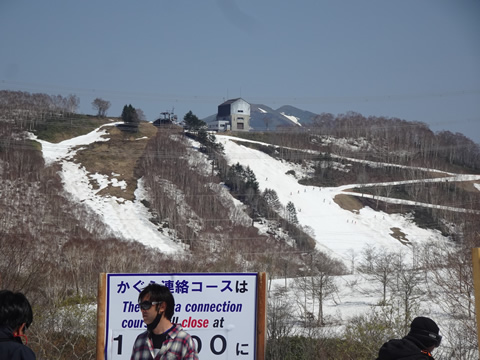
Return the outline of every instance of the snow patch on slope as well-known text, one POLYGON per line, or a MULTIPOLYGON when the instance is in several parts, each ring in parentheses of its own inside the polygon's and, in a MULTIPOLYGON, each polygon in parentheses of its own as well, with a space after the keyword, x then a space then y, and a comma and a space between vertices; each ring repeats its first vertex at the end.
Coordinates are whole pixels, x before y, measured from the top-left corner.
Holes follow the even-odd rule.
MULTIPOLYGON (((134 202, 113 196, 99 196, 98 192, 109 185, 124 188, 128 185, 123 181, 119 181, 114 177, 110 180, 107 175, 91 174, 82 166, 73 162, 73 157, 82 146, 98 141, 108 141, 107 132, 103 127, 116 125, 108 124, 83 136, 76 137, 56 144, 41 140, 35 140, 42 144, 42 151, 46 164, 51 164, 58 161, 62 168, 60 174, 66 191, 73 201, 80 202, 86 205, 101 217, 103 221, 110 229, 113 236, 124 239, 137 241, 147 246, 155 247, 166 253, 176 253, 184 251, 184 246, 180 243, 176 243, 169 237, 161 233, 157 227, 149 220, 152 216, 140 200, 147 199, 147 194, 144 188, 142 178, 137 183, 134 202), (95 180, 99 187, 93 188, 91 180, 95 180)), ((35 139, 35 135, 30 137, 35 139)))
POLYGON ((299 118, 292 115, 288 115, 286 114, 287 113, 281 112, 282 117, 283 116, 292 122, 299 126, 302 126, 300 122, 299 123, 299 118))

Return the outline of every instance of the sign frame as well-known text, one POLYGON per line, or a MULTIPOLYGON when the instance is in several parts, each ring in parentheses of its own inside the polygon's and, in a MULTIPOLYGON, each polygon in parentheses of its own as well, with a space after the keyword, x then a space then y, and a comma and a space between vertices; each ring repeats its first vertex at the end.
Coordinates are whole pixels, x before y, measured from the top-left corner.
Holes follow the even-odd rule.
POLYGON ((267 286, 267 277, 265 272, 258 273, 143 273, 139 274, 131 273, 100 273, 98 280, 97 318, 97 327, 96 360, 105 360, 107 341, 107 322, 109 317, 108 310, 108 298, 109 294, 108 283, 109 276, 166 276, 170 275, 175 276, 189 276, 193 275, 197 276, 226 275, 256 275, 256 290, 255 299, 256 313, 255 322, 256 334, 255 339, 256 343, 254 360, 264 360, 266 349, 266 336, 267 286))

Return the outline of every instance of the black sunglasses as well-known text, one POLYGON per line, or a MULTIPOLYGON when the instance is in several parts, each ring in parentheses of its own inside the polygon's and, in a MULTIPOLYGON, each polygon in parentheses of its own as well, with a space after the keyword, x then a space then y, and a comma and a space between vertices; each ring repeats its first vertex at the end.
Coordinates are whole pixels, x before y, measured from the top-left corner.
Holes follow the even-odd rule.
POLYGON ((162 302, 158 302, 144 301, 138 304, 142 310, 149 310, 152 306, 153 305, 159 304, 162 302))

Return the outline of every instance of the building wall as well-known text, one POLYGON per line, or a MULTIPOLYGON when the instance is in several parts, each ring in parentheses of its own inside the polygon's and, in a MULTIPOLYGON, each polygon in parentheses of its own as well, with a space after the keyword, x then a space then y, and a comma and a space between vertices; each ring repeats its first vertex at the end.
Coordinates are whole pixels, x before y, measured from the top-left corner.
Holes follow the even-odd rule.
MULTIPOLYGON (((228 121, 230 125, 229 128, 234 131, 249 131, 250 127, 249 125, 250 119, 250 110, 251 112, 250 104, 243 99, 239 98, 240 99, 234 99, 228 100, 218 106, 218 110, 216 120, 217 123, 223 123, 224 121, 228 121)), ((215 127, 212 123, 212 128, 215 127)))
POLYGON ((243 99, 239 99, 231 104, 231 126, 232 130, 245 131, 249 131, 250 125, 249 127, 250 113, 250 104, 243 99))
POLYGON ((217 121, 210 122, 208 125, 209 130, 214 131, 218 131, 218 132, 222 131, 226 131, 230 130, 230 121, 228 120, 215 120, 217 121))
POLYGON ((242 99, 238 99, 238 100, 232 103, 231 106, 231 113, 234 114, 239 114, 241 113, 250 116, 250 104, 244 100, 242 99))

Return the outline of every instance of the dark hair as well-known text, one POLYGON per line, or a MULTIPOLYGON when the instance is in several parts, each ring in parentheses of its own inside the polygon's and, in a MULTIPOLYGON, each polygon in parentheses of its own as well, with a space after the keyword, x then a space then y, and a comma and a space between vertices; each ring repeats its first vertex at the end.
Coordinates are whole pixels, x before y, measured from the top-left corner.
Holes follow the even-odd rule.
POLYGON ((33 312, 29 302, 25 295, 19 292, 15 293, 9 290, 0 290, 0 325, 8 326, 13 330, 17 329, 24 323, 26 323, 26 327, 29 327, 33 320, 33 312))
POLYGON ((166 306, 165 315, 168 320, 172 319, 174 312, 175 303, 174 298, 170 291, 168 287, 155 283, 151 283, 142 290, 139 295, 138 300, 140 303, 144 297, 148 294, 150 295, 150 301, 166 302, 166 306))

